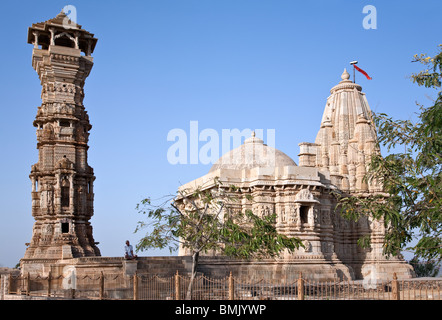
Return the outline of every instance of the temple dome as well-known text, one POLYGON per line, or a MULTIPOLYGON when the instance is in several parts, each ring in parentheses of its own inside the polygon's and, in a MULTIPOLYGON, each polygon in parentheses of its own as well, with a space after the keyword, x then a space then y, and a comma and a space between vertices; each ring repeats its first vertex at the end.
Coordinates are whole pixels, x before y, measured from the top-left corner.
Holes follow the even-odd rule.
POLYGON ((239 147, 232 150, 223 155, 212 167, 209 172, 212 172, 221 169, 239 170, 256 168, 292 166, 296 166, 296 163, 287 155, 281 151, 267 145, 260 139, 256 137, 254 131, 251 137, 245 140, 244 144, 239 147))

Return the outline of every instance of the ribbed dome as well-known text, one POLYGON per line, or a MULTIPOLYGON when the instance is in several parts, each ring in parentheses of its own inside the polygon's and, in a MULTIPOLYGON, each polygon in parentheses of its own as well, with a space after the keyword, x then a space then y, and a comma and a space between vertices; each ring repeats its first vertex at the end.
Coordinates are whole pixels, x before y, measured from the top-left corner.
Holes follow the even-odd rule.
POLYGON ((254 133, 252 133, 252 137, 248 138, 241 146, 228 152, 219 159, 212 167, 209 172, 215 171, 219 169, 232 169, 237 170, 250 169, 258 167, 271 167, 292 166, 296 166, 296 163, 288 156, 284 153, 272 147, 267 146, 262 140, 256 137, 254 133))

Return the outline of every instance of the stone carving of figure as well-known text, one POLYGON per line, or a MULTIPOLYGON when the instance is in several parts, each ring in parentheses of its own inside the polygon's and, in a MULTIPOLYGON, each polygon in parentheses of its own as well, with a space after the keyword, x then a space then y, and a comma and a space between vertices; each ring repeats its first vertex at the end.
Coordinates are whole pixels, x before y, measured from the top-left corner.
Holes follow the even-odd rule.
POLYGON ((270 215, 270 207, 266 205, 262 205, 260 208, 260 215, 261 217, 270 215))
POLYGON ((304 247, 305 245, 304 252, 311 252, 312 250, 312 246, 309 240, 305 240, 304 242, 303 240, 304 247))
POLYGON ((327 225, 331 224, 330 211, 326 210, 322 210, 324 211, 321 211, 321 223, 322 223, 326 225, 327 225))
POLYGON ((296 207, 292 205, 291 207, 290 205, 290 222, 296 224, 298 220, 298 212, 297 207, 296 207))
POLYGON ((60 112, 61 113, 66 114, 68 111, 67 107, 65 103, 63 103, 62 105, 61 103, 60 112))
POLYGON ((43 135, 44 139, 46 139, 50 140, 54 139, 54 130, 51 124, 45 124, 43 127, 43 135))
POLYGON ((47 207, 52 214, 54 208, 53 207, 53 192, 52 190, 48 190, 47 193, 47 207))
POLYGON ((266 216, 270 215, 270 210, 269 206, 265 206, 265 214, 266 216))
POLYGON ((296 194, 296 199, 299 200, 313 200, 314 198, 311 192, 307 189, 301 189, 297 195, 296 194))
POLYGON ((318 224, 319 222, 319 210, 318 208, 314 208, 313 211, 313 220, 315 224, 318 224))
POLYGON ((52 234, 53 229, 52 225, 48 224, 47 224, 44 229, 44 234, 48 235, 52 234))
POLYGON ((285 222, 286 221, 285 210, 286 209, 282 208, 280 214, 280 220, 281 222, 285 222))

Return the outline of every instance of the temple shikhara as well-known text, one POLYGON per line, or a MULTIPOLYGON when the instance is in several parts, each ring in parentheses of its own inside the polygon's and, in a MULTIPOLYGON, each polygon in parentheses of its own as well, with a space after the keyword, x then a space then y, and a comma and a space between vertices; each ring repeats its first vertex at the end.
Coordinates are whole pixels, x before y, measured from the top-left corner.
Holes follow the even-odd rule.
MULTIPOLYGON (((207 189, 215 187, 211 182, 216 176, 225 186, 236 185, 243 196, 252 195, 253 202, 239 201, 236 210, 252 209, 257 214, 277 213, 277 231, 283 234, 300 238, 306 246, 291 254, 284 254, 277 259, 258 261, 238 261, 219 256, 201 256, 199 272, 222 277, 230 271, 239 276, 262 278, 287 278, 299 272, 321 280, 336 279, 363 279, 374 276, 380 279, 391 279, 394 271, 400 278, 413 278, 413 268, 398 257, 387 257, 381 252, 385 231, 383 222, 364 218, 356 222, 345 220, 335 210, 336 200, 330 192, 337 191, 359 197, 365 197, 381 192, 383 187, 375 182, 367 183, 364 178, 371 155, 376 152, 376 135, 367 98, 360 85, 351 81, 349 74, 345 69, 339 80, 339 74, 326 102, 322 119, 318 119, 318 132, 315 142, 301 142, 298 164, 283 152, 266 145, 263 140, 253 134, 239 147, 225 154, 217 161, 206 175, 181 186, 182 190, 202 186, 207 189), (371 235, 370 248, 360 248, 356 240, 365 235, 371 235)), ((21 263, 22 273, 53 274, 90 272, 163 273, 188 272, 191 264, 185 250, 175 257, 141 257, 133 261, 126 261, 121 257, 102 257, 93 236, 90 220, 94 212, 94 174, 87 157, 89 133, 92 127, 83 102, 85 82, 93 66, 92 56, 97 40, 94 35, 69 19, 62 11, 55 18, 30 26, 27 43, 33 44, 32 65, 39 76, 42 88, 41 100, 34 123, 37 133, 38 162, 32 166, 30 176, 32 184, 32 214, 35 219, 32 236, 21 263)))

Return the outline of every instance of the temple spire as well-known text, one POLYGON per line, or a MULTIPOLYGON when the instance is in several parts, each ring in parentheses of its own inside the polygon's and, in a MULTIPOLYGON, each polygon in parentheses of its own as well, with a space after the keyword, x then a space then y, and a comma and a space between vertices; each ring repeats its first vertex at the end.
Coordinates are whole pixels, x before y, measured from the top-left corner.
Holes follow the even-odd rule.
POLYGON ((343 190, 355 192, 362 192, 375 189, 375 186, 368 186, 362 181, 366 166, 370 160, 370 155, 374 152, 376 137, 375 129, 371 120, 371 111, 367 99, 360 86, 350 80, 350 75, 345 68, 341 76, 341 81, 331 89, 324 111, 320 127, 314 144, 310 143, 301 143, 300 165, 318 167, 329 170, 333 183, 343 190))

